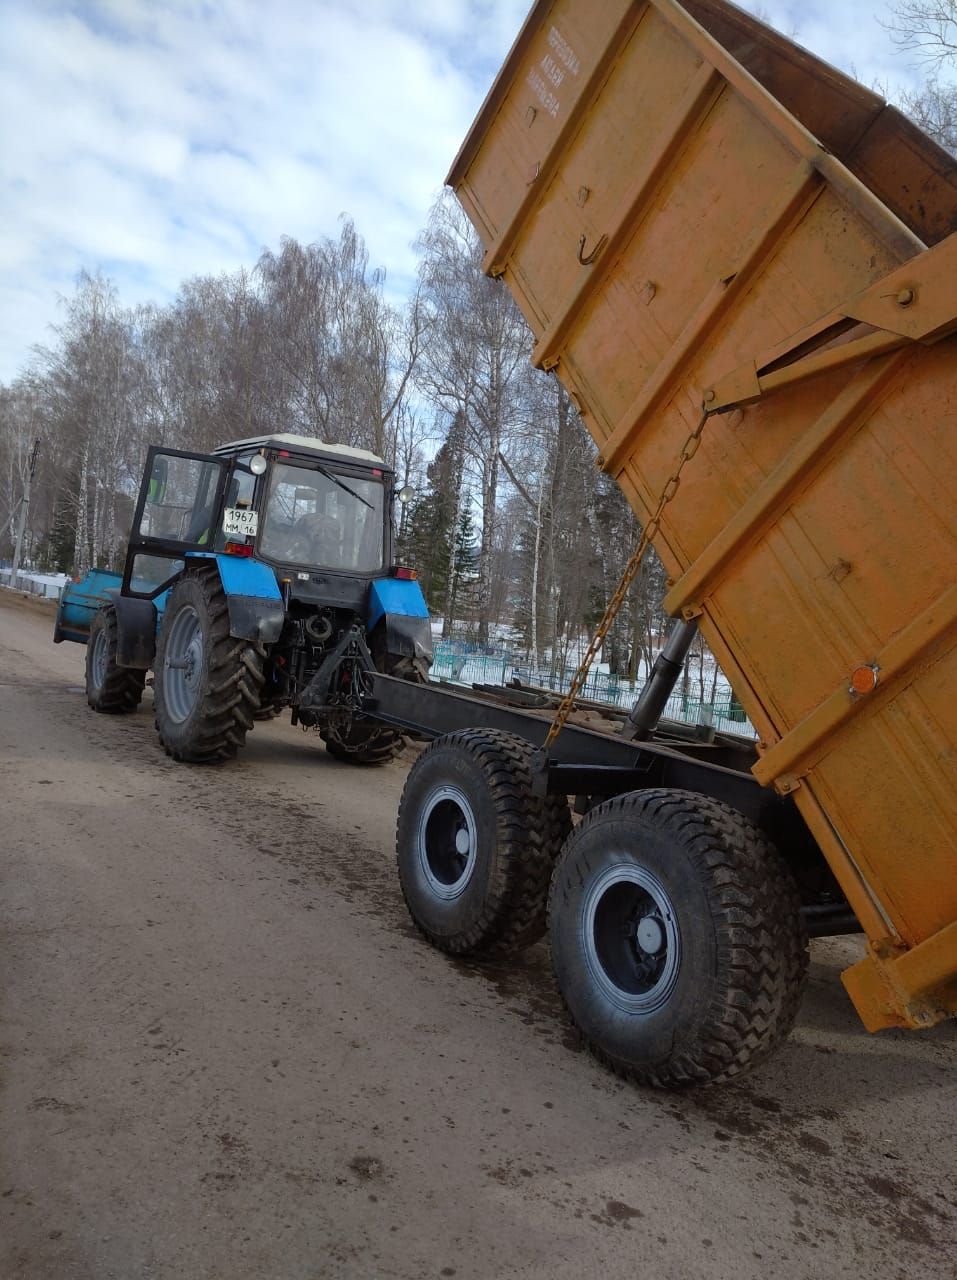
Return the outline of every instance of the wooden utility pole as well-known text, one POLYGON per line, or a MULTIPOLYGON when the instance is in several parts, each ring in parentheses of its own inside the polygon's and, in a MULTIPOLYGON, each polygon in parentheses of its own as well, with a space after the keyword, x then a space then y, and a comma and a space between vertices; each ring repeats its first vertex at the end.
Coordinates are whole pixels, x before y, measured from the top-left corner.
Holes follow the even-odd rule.
POLYGON ((29 508, 32 482, 35 472, 40 442, 37 437, 32 450, 23 494, 21 501, 20 515, 12 565, 11 586, 16 588, 28 512, 29 508))

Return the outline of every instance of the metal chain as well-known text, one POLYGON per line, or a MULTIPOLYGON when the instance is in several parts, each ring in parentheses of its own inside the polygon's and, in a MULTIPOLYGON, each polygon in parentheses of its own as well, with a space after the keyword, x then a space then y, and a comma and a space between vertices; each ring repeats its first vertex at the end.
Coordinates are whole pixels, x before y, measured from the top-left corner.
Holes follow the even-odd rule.
POLYGON ((627 564, 616 589, 596 630, 568 691, 557 710, 543 745, 546 750, 555 740, 566 723, 578 696, 587 679, 591 667, 625 599, 629 588, 637 575, 648 546, 657 532, 663 512, 678 491, 683 467, 697 452, 705 423, 710 415, 708 410, 704 410, 696 426, 687 439, 681 451, 676 468, 664 486, 654 512, 645 526, 638 543, 627 564))

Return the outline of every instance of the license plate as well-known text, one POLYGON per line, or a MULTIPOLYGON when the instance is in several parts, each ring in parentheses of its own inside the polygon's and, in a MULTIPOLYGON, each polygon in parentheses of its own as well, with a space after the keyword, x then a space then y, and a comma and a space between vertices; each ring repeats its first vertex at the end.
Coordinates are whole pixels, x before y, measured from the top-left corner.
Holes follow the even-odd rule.
POLYGON ((252 510, 241 508, 225 508, 223 512, 222 530, 226 535, 255 536, 258 530, 258 513, 252 510))

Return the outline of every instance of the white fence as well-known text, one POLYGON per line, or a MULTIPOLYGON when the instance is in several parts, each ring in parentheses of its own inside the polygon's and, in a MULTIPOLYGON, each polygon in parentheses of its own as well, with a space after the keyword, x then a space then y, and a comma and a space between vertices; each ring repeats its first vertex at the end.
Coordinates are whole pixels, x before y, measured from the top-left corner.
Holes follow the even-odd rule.
POLYGON ((68 575, 60 573, 54 574, 42 574, 29 570, 19 570, 15 584, 10 569, 0 569, 0 586, 22 592, 56 600, 59 596, 63 586, 69 579, 68 575))

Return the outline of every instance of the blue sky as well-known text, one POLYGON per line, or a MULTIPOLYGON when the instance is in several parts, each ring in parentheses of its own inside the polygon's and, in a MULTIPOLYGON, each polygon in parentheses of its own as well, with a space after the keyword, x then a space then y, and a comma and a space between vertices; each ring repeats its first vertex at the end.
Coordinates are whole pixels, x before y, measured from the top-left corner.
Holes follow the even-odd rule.
MULTIPOLYGON (((349 213, 368 244, 372 265, 385 267, 391 295, 401 298, 415 274, 413 244, 445 173, 527 10, 527 0, 91 0, 0 0, 0 192, 0 381, 9 381, 25 367, 33 344, 47 341, 59 315, 57 297, 71 292, 77 271, 101 268, 116 282, 123 303, 170 300, 185 277, 252 267, 264 247, 275 248, 283 234, 307 242, 336 232, 339 215, 349 213)), ((915 79, 875 17, 889 14, 884 0, 810 0, 801 4, 762 0, 748 6, 816 52, 869 84, 879 80, 892 89, 915 79)))

